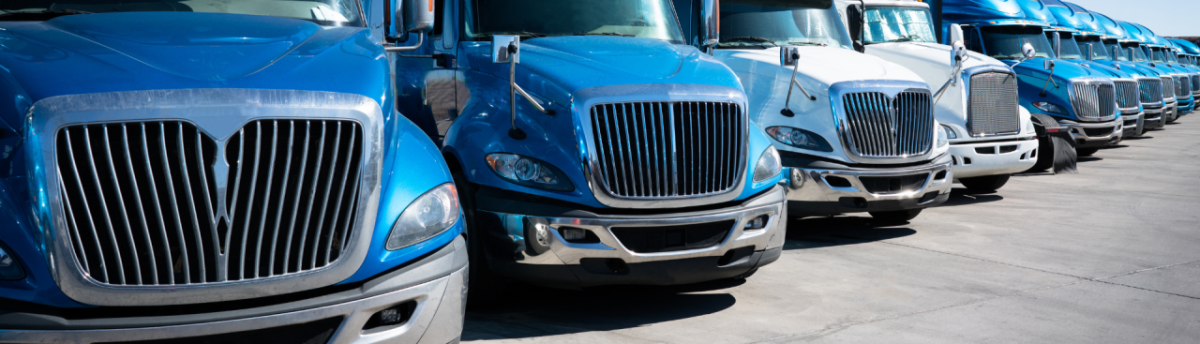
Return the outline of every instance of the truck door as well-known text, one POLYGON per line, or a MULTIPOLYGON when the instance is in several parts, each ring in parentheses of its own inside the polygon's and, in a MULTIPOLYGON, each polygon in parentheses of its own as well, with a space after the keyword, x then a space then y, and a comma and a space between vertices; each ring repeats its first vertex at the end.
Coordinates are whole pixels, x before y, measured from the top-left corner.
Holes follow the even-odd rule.
POLYGON ((457 47, 458 33, 456 0, 440 0, 435 8, 435 14, 439 19, 422 48, 407 55, 412 57, 398 59, 396 71, 398 80, 413 80, 414 84, 397 84, 397 109, 421 128, 432 139, 440 145, 445 134, 461 112, 466 99, 466 91, 461 73, 457 71, 457 47))

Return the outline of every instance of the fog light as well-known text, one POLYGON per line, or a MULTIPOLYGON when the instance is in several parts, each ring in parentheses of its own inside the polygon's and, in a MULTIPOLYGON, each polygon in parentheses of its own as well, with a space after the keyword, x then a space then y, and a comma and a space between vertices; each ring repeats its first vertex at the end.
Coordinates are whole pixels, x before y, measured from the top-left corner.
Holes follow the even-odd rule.
POLYGON ((564 239, 569 241, 582 239, 586 237, 586 231, 582 229, 574 228, 564 228, 560 230, 564 239))
POLYGON ((765 228, 767 224, 769 219, 769 215, 762 215, 750 220, 745 224, 745 229, 750 230, 761 229, 765 228))
POLYGON ((585 229, 570 227, 563 227, 558 230, 564 241, 576 244, 587 244, 600 243, 599 239, 592 231, 585 229))
POLYGON ((408 301, 403 303, 387 308, 373 314, 363 327, 363 330, 369 330, 375 328, 402 324, 408 321, 411 317, 415 309, 416 305, 416 301, 408 301))

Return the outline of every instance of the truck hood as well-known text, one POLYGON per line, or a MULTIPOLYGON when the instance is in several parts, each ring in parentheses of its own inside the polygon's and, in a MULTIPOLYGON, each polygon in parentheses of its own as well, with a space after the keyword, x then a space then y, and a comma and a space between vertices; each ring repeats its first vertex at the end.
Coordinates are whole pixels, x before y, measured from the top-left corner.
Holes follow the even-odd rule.
MULTIPOLYGON (((838 82, 856 80, 894 79, 920 81, 918 77, 910 71, 896 64, 884 61, 876 57, 846 49, 823 47, 798 46, 800 57, 797 79, 805 79, 827 86, 838 82)), ((780 66, 780 48, 769 48, 760 50, 717 50, 715 55, 739 73, 747 73, 770 77, 775 77, 782 68, 790 76, 793 66, 780 66)))
MULTIPOLYGON (((950 46, 933 43, 879 43, 866 46, 867 53, 887 61, 895 63, 908 68, 916 73, 935 90, 951 78, 951 51, 950 46)), ((1008 67, 1003 63, 988 56, 968 50, 968 57, 962 69, 966 70, 980 66, 991 66, 1008 67)))
MULTIPOLYGON (((619 85, 650 84, 697 84, 741 88, 735 76, 726 66, 691 46, 672 44, 661 40, 623 37, 589 36, 556 36, 524 39, 521 43, 521 54, 516 73, 516 81, 528 91, 551 99, 560 104, 566 104, 574 93, 584 88, 619 85)), ((509 79, 510 65, 491 63, 491 53, 490 44, 484 43, 467 47, 466 52, 474 69, 504 80, 509 79)))
POLYGON ((128 12, 62 16, 45 22, 8 22, 0 30, 0 62, 34 102, 43 98, 57 95, 137 90, 197 88, 232 88, 297 89, 359 94, 381 101, 384 96, 378 86, 388 74, 382 48, 370 40, 365 28, 342 27, 325 28, 304 20, 248 15, 180 12, 128 12))
MULTIPOLYGON (((1082 77, 1096 77, 1113 78, 1110 74, 1083 67, 1070 61, 1055 59, 1055 68, 1053 75, 1056 81, 1065 81, 1073 78, 1082 77)), ((1028 76, 1043 80, 1049 75, 1049 71, 1044 69, 1044 64, 1045 58, 1034 58, 1018 64, 1016 60, 1003 60, 1004 63, 1010 65, 1014 72, 1020 75, 1028 76)))

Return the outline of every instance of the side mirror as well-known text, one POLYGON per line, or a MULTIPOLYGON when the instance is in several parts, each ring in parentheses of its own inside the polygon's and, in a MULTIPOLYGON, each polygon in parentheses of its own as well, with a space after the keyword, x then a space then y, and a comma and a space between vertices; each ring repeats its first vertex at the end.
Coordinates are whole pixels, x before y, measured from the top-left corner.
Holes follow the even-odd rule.
POLYGON ((968 55, 965 46, 963 38, 964 36, 961 26, 957 24, 952 24, 949 30, 951 45, 951 66, 955 67, 959 67, 963 61, 965 61, 968 55))
POLYGON ((795 65, 800 57, 797 47, 784 47, 780 49, 780 56, 781 66, 791 66, 795 65))
POLYGON ((1061 36, 1060 34, 1056 32, 1053 36, 1053 47, 1055 55, 1055 57, 1057 57, 1061 58, 1061 53, 1062 45, 1061 36))
POLYGON ((719 44, 719 10, 719 0, 702 0, 702 8, 700 14, 703 27, 703 37, 701 37, 701 45, 705 47, 719 44))
POLYGON ((427 33, 433 29, 435 20, 434 0, 404 0, 403 5, 397 10, 396 17, 402 19, 402 23, 396 27, 403 27, 405 32, 427 33))
POLYGON ((1120 55, 1120 50, 1119 46, 1112 46, 1111 48, 1112 54, 1112 58, 1114 61, 1118 61, 1121 54, 1120 55))
POLYGON ((1044 69, 1048 70, 1049 71, 1053 71, 1055 67, 1055 64, 1053 60, 1047 59, 1044 64, 1044 69))
POLYGON ((1085 59, 1086 60, 1090 61, 1094 59, 1094 46, 1091 44, 1087 44, 1086 49, 1086 53, 1087 55, 1085 59))
POLYGON ((519 63, 520 49, 520 37, 515 35, 493 35, 492 40, 492 63, 519 63))
POLYGON ((1032 45, 1032 44, 1028 43, 1024 43, 1022 46, 1022 50, 1023 56, 1027 59, 1031 59, 1035 57, 1036 57, 1036 51, 1032 45))

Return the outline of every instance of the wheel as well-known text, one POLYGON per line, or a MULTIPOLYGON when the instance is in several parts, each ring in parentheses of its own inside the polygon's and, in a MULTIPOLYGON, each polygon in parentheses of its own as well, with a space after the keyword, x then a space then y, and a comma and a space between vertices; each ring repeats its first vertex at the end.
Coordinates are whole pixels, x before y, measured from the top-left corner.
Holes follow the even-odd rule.
POLYGON ((1005 185, 1010 178, 1010 175, 996 175, 992 176, 988 176, 967 178, 960 178, 959 180, 961 184, 971 191, 976 192, 993 192, 1005 185))
POLYGON ((919 209, 914 209, 894 211, 874 212, 868 213, 875 219, 887 222, 905 222, 913 219, 919 215, 924 208, 917 208, 919 209))
POLYGON ((1077 152, 1078 156, 1091 156, 1098 152, 1100 148, 1077 148, 1077 152))
POLYGON ((489 269, 484 251, 483 235, 475 224, 474 187, 466 179, 459 170, 452 170, 452 174, 463 210, 465 222, 465 238, 467 243, 469 268, 468 273, 468 295, 467 305, 472 308, 485 307, 501 299, 507 284, 503 277, 494 273, 489 269))

